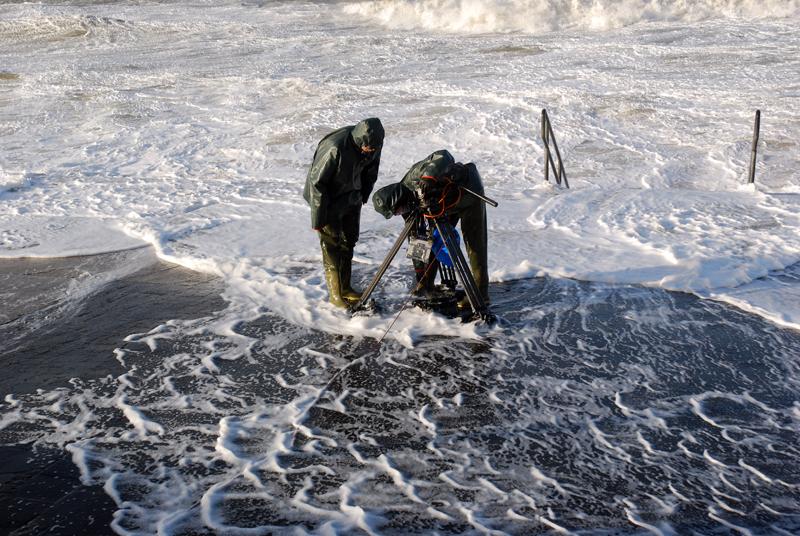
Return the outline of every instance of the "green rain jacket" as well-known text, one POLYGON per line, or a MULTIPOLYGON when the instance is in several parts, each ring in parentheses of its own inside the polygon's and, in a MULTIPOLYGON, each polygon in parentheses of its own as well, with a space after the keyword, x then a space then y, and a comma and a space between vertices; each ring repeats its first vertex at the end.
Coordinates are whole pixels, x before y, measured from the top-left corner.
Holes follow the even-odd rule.
MULTIPOLYGON (((484 188, 479 174, 475 165, 471 163, 463 165, 455 164, 454 158, 446 149, 435 152, 412 166, 400 182, 385 186, 377 191, 373 197, 374 209, 388 219, 397 213, 401 206, 415 203, 414 190, 419 183, 425 184, 424 176, 440 177, 455 168, 460 170, 457 179, 459 184, 479 194, 484 195, 484 188)), ((451 210, 453 212, 458 212, 482 202, 473 196, 464 194, 451 210)))
POLYGON ((325 136, 318 144, 306 182, 303 196, 311 208, 311 228, 318 229, 330 223, 337 222, 345 214, 360 206, 367 201, 377 179, 384 133, 382 125, 378 118, 368 118, 353 126, 344 127, 325 136), (364 155, 359 148, 363 146, 371 146, 377 151, 364 155))

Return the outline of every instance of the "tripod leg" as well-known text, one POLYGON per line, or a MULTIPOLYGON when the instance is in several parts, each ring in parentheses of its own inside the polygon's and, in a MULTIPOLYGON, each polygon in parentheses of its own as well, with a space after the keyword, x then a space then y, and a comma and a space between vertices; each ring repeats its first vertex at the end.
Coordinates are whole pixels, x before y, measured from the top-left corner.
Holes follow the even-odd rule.
POLYGON ((488 311, 485 303, 479 291, 465 259, 458 244, 455 239, 452 225, 448 222, 435 219, 434 222, 443 240, 453 262, 456 274, 464 288, 466 294, 472 308, 473 312, 483 318, 487 317, 488 311))
POLYGON ((353 313, 361 309, 367 301, 383 276, 394 258, 411 232, 418 223, 416 217, 410 217, 407 221, 405 226, 401 234, 397 239, 379 268, 378 271, 362 294, 360 300, 349 310, 353 313))

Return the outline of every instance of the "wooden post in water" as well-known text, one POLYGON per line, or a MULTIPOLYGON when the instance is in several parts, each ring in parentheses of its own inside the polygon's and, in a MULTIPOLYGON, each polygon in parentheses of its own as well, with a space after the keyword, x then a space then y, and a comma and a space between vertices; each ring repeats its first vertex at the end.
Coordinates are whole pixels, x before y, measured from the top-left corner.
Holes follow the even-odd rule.
POLYGON ((760 126, 760 110, 756 110, 751 153, 751 158, 749 170, 748 183, 750 184, 754 183, 755 177, 755 171, 757 155, 757 146, 759 138, 760 126))

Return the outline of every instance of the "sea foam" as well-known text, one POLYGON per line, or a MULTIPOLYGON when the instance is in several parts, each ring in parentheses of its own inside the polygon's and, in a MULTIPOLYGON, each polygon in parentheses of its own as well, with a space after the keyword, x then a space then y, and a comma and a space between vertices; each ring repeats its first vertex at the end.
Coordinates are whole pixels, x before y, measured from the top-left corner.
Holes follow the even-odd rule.
POLYGON ((367 17, 393 28, 398 28, 475 33, 498 32, 516 32, 539 33, 562 29, 599 31, 622 27, 642 22, 665 21, 690 23, 713 18, 755 18, 784 17, 796 14, 800 6, 798 0, 703 0, 694 2, 663 0, 496 0, 487 2, 474 0, 379 0, 353 3, 344 7, 346 12, 367 17))

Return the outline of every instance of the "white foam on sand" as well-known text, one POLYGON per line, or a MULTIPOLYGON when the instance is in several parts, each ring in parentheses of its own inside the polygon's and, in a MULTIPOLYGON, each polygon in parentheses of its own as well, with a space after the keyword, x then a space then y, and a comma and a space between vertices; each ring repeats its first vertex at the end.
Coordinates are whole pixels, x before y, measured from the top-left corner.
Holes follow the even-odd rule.
POLYGON ((540 199, 536 202, 520 202, 517 217, 528 215, 527 205, 536 206, 526 220, 532 227, 526 240, 507 217, 492 223, 498 234, 512 235, 511 246, 495 245, 507 259, 514 253, 523 259, 518 265, 492 271, 492 280, 508 280, 544 274, 593 281, 642 285, 692 293, 725 301, 789 326, 800 327, 800 302, 791 298, 798 292, 796 278, 782 280, 774 275, 800 261, 800 240, 797 233, 800 214, 793 203, 786 204, 782 197, 758 192, 712 192, 693 190, 617 189, 614 193, 594 188, 540 199))
POLYGON ((22 214, 9 218, 0 216, 0 258, 37 257, 35 258, 79 256, 128 250, 149 246, 148 242, 135 238, 120 228, 119 220, 111 218, 61 217, 22 214))

